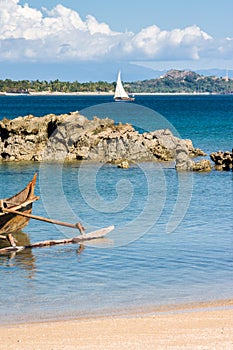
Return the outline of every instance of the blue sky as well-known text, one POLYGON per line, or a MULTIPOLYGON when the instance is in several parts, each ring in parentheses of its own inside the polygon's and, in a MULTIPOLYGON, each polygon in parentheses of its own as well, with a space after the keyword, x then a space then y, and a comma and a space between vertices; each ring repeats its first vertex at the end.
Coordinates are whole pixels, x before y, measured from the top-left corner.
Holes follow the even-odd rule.
POLYGON ((153 0, 143 0, 139 1, 131 0, 120 0, 116 1, 102 0, 30 0, 24 1, 20 0, 20 5, 26 2, 37 9, 44 7, 51 9, 60 3, 67 7, 71 8, 77 11, 84 20, 87 15, 94 15, 99 22, 108 23, 113 30, 120 31, 125 31, 125 29, 136 32, 147 26, 155 24, 161 28, 169 30, 176 28, 180 28, 196 24, 203 30, 217 38, 221 38, 229 36, 233 34, 233 0, 163 0, 159 1, 153 0))
POLYGON ((157 1, 153 0, 133 1, 118 0, 117 2, 105 0, 0 0, 0 78, 17 76, 16 72, 20 70, 21 77, 27 79, 43 78, 48 79, 52 78, 66 79, 69 75, 69 80, 79 80, 79 69, 82 74, 82 80, 91 80, 92 73, 98 70, 106 80, 111 80, 110 71, 123 66, 127 76, 127 71, 133 66, 134 70, 151 69, 162 70, 172 68, 184 69, 219 68, 233 69, 233 0, 198 0, 194 1, 174 0, 157 1), (72 67, 75 74, 71 75, 72 67))

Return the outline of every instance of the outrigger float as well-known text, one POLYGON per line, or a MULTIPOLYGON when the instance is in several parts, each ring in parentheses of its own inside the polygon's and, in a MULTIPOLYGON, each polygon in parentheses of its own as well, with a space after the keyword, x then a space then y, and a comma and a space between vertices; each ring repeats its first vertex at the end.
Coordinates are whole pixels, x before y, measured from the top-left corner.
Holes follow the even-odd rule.
POLYGON ((39 197, 34 195, 34 191, 37 177, 36 173, 32 180, 24 189, 12 197, 0 200, 0 239, 7 240, 11 246, 0 249, 0 254, 15 251, 15 252, 30 248, 35 248, 62 244, 83 243, 87 241, 93 240, 105 237, 110 232, 115 228, 111 226, 94 231, 86 234, 84 228, 81 223, 72 224, 31 214, 32 212, 32 206, 35 201, 39 200, 39 197), (30 219, 33 219, 57 225, 59 225, 75 229, 78 229, 81 234, 72 238, 66 239, 41 241, 24 246, 17 246, 13 233, 21 230, 28 224, 30 219))

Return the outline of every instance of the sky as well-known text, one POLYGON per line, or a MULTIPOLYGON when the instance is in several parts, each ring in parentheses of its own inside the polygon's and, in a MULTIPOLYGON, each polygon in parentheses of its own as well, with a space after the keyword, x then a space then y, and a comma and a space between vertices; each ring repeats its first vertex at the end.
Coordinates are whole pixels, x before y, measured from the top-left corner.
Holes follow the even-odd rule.
POLYGON ((0 0, 0 78, 51 79, 57 78, 61 80, 110 80, 116 76, 115 69, 125 69, 125 77, 134 74, 137 80, 139 72, 143 75, 153 74, 153 70, 184 69, 233 69, 233 0, 175 0, 145 0, 141 1, 125 0, 112 1, 102 0, 0 0))

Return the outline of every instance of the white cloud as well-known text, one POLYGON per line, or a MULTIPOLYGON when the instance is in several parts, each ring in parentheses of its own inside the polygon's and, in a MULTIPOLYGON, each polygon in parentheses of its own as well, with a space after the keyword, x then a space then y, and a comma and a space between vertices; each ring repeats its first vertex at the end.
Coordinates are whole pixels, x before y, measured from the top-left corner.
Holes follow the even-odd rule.
POLYGON ((231 38, 224 39, 218 42, 197 26, 190 26, 183 29, 176 29, 169 31, 162 30, 155 25, 143 29, 138 33, 113 32, 107 23, 98 23, 95 17, 88 15, 84 21, 77 12, 62 5, 58 5, 50 11, 44 8, 38 10, 25 5, 19 5, 19 0, 10 0, 6 1, 0 0, 0 60, 21 61, 69 61, 90 60, 112 60, 116 59, 135 60, 181 60, 187 59, 192 60, 198 60, 209 55, 215 55, 215 57, 227 58, 232 57, 233 47, 233 42, 231 38))
POLYGON ((157 26, 153 25, 144 29, 133 37, 131 42, 132 46, 132 51, 137 51, 139 55, 143 54, 144 58, 152 59, 156 58, 159 59, 163 58, 168 59, 172 57, 176 59, 182 58, 191 59, 198 59, 201 48, 213 38, 199 28, 200 27, 194 26, 187 27, 184 29, 175 29, 171 31, 161 31, 157 26))

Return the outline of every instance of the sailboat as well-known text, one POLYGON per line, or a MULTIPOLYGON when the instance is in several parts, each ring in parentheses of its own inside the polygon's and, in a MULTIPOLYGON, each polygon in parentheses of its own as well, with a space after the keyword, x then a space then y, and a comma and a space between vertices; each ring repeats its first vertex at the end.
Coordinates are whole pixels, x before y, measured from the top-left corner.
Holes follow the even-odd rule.
POLYGON ((134 97, 130 97, 125 90, 122 84, 121 79, 121 73, 119 70, 118 77, 115 92, 114 98, 115 102, 127 101, 130 102, 134 101, 135 99, 134 97))

